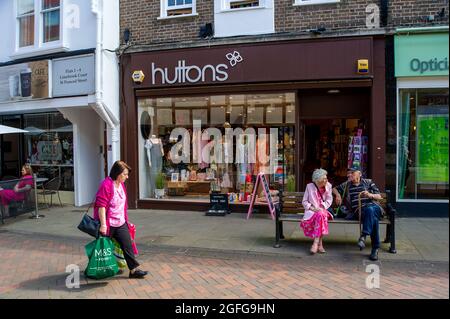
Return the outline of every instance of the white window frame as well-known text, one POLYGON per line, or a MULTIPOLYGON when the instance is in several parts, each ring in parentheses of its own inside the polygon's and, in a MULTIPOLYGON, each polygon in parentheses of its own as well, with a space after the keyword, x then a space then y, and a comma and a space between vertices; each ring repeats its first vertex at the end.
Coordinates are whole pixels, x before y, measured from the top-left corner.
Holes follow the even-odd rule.
POLYGON ((168 0, 162 0, 160 1, 161 5, 160 17, 157 18, 158 20, 163 19, 170 19, 187 17, 198 16, 197 12, 196 11, 196 0, 192 0, 192 4, 182 5, 169 6, 168 4, 168 0), (169 10, 170 7, 170 10, 192 8, 192 12, 189 14, 185 14, 173 16, 169 16, 167 13, 169 10))
POLYGON ((29 48, 34 46, 34 44, 28 46, 20 47, 20 24, 19 19, 22 18, 27 17, 34 16, 34 32, 33 39, 35 44, 36 40, 36 6, 34 6, 34 10, 32 14, 25 14, 19 15, 18 13, 18 9, 17 0, 15 2, 14 8, 14 12, 16 28, 17 32, 16 33, 16 48, 24 49, 29 48))
POLYGON ((55 43, 60 42, 62 35, 62 13, 61 15, 62 9, 62 4, 63 0, 60 0, 60 3, 58 7, 47 9, 43 9, 43 1, 41 0, 36 2, 40 2, 40 12, 39 27, 41 32, 40 43, 41 46, 50 43, 55 43), (44 24, 44 14, 49 12, 56 11, 57 10, 61 11, 60 12, 60 18, 59 23, 60 21, 59 30, 59 39, 54 41, 44 42, 44 39, 45 35, 43 30, 44 24))
POLYGON ((64 41, 64 31, 63 27, 64 23, 63 19, 64 5, 64 0, 60 0, 60 7, 44 10, 42 8, 43 4, 43 0, 34 0, 34 44, 26 47, 19 47, 20 28, 18 10, 18 0, 14 0, 13 11, 14 9, 15 25, 15 38, 14 49, 10 57, 13 59, 23 58, 44 54, 48 54, 63 51, 69 51, 64 41), (43 21, 44 13, 59 9, 60 13, 59 40, 48 42, 44 42, 43 21))
POLYGON ((229 12, 230 11, 232 12, 244 10, 250 10, 261 9, 266 8, 266 0, 259 0, 259 6, 250 7, 238 8, 231 8, 231 3, 234 2, 239 2, 243 0, 221 0, 221 11, 229 12))
POLYGON ((322 4, 340 3, 340 0, 293 0, 295 1, 293 5, 296 6, 317 5, 322 4))

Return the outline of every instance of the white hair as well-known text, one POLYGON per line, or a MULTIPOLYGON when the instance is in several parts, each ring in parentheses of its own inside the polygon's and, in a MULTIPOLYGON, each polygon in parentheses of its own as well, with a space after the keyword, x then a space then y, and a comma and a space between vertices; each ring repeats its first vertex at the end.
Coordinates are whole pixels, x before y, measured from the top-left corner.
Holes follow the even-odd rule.
POLYGON ((328 174, 326 170, 322 169, 315 169, 312 175, 312 181, 316 183, 317 182, 321 180, 322 178, 328 174))

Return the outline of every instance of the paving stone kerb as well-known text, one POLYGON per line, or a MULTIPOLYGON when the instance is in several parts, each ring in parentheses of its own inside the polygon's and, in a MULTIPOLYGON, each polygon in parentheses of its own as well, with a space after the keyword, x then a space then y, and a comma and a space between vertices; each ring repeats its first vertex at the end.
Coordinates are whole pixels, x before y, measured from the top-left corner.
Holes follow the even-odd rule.
MULTIPOLYGON (((200 250, 227 254, 304 257, 309 256, 310 239, 305 238, 297 223, 286 223, 285 229, 286 240, 282 241, 282 248, 273 248, 275 226, 269 215, 254 215, 246 221, 246 215, 233 213, 223 217, 205 216, 203 212, 148 210, 129 210, 130 220, 137 226, 137 244, 140 249, 162 249, 166 251, 181 249, 200 250)), ((381 260, 404 261, 434 261, 449 262, 449 223, 448 218, 398 218, 396 225, 398 254, 388 254, 388 244, 384 244, 380 256, 381 260)), ((43 234, 78 238, 87 242, 91 239, 76 228, 86 209, 76 207, 66 206, 39 211, 47 217, 38 220, 28 219, 29 215, 23 215, 16 218, 7 219, 5 225, 0 225, 0 231, 8 231, 43 234)), ((356 245, 358 230, 357 225, 340 225, 332 224, 330 228, 330 233, 325 239, 326 256, 335 257, 356 257, 365 258, 370 250, 360 252, 356 245)), ((380 234, 384 238, 384 226, 380 234)))

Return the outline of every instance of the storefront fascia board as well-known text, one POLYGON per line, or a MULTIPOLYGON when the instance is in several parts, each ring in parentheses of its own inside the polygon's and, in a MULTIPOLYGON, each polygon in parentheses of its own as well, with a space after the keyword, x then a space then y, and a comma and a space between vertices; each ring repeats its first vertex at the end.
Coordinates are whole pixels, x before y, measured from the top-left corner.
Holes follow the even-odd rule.
POLYGON ((448 32, 450 27, 446 26, 435 26, 433 27, 405 28, 398 28, 395 30, 395 34, 412 34, 429 33, 444 32, 448 32))
POLYGON ((166 51, 136 53, 130 56, 130 65, 131 73, 126 75, 130 77, 143 72, 145 76, 142 81, 136 79, 133 88, 137 90, 177 87, 191 87, 195 85, 204 85, 219 86, 223 85, 285 82, 300 81, 322 81, 367 79, 373 77, 375 64, 373 60, 373 38, 367 37, 358 38, 328 39, 258 44, 239 44, 225 47, 195 48, 166 51), (368 70, 363 73, 358 73, 357 66, 358 60, 368 60, 368 70))
POLYGON ((395 77, 419 77, 442 76, 448 76, 450 63, 449 58, 449 46, 448 27, 445 29, 429 29, 425 28, 417 29, 403 29, 395 35, 394 40, 395 77))
POLYGON ((20 114, 24 112, 36 111, 37 112, 44 110, 61 108, 72 107, 88 107, 89 103, 95 102, 95 95, 88 95, 90 96, 85 96, 65 98, 58 98, 35 100, 29 101, 25 101, 10 103, 0 103, 0 114, 7 113, 13 113, 20 114))

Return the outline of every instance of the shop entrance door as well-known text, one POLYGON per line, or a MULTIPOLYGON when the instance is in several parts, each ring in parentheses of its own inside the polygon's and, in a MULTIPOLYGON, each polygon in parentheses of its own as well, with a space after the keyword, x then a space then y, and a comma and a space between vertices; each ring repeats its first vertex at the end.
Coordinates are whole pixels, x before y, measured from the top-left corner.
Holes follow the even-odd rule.
POLYGON ((303 167, 301 171, 303 183, 303 187, 312 181, 311 178, 313 171, 318 168, 324 168, 328 173, 329 182, 333 185, 337 185, 345 181, 348 164, 348 153, 350 136, 354 136, 361 127, 364 132, 365 121, 361 119, 311 119, 302 121, 305 133, 303 140, 303 167))
MULTIPOLYGON (((1 147, 0 155, 1 167, 1 177, 20 177, 20 169, 23 164, 22 162, 23 156, 23 151, 22 147, 23 143, 23 134, 6 134, 0 135, 1 147)), ((4 116, 1 121, 3 125, 18 128, 22 128, 22 121, 20 115, 13 116, 4 116)))

